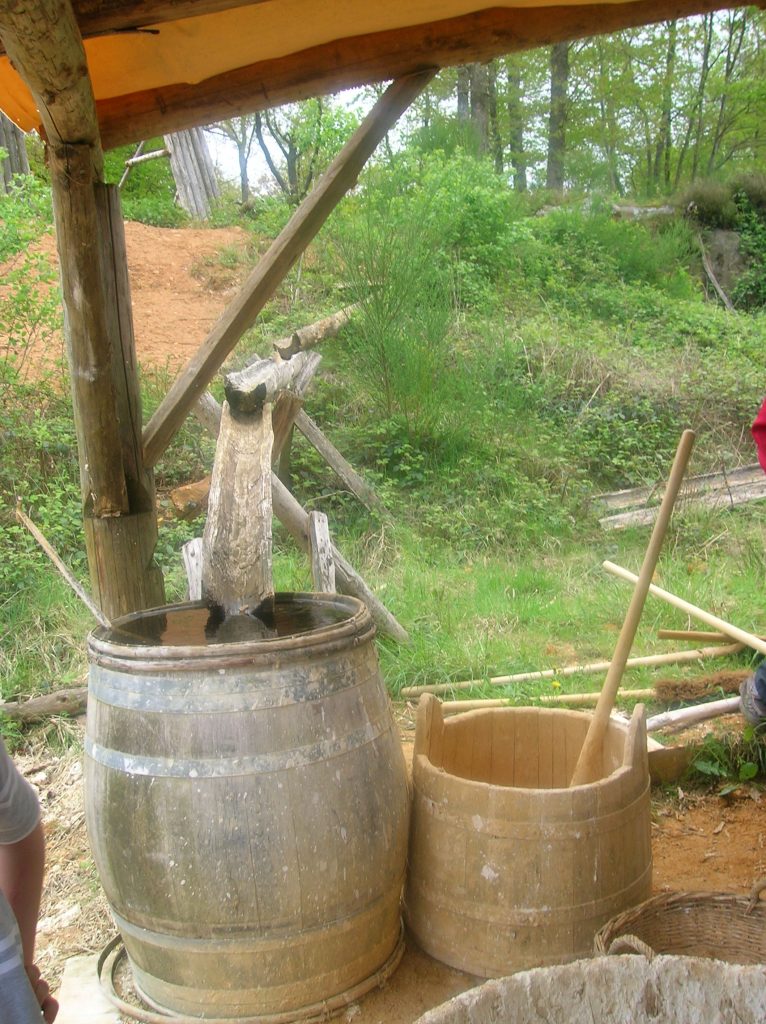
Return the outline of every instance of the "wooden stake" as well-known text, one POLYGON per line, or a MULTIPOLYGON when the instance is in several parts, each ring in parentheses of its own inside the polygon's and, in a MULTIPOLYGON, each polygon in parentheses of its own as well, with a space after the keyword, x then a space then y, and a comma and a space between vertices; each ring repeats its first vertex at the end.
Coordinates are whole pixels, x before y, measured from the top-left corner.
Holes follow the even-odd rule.
POLYGON ((181 551, 188 582, 188 597, 190 601, 202 600, 203 547, 203 538, 194 538, 183 545, 181 551))
MULTIPOLYGON (((761 653, 766 655, 766 641, 666 591, 653 584, 648 587, 648 592, 705 623, 718 629, 729 637, 761 653)), ((633 582, 637 580, 635 574, 609 561, 605 561, 602 566, 612 574, 626 580, 633 582)))
POLYGON ((253 416, 235 417, 224 402, 212 478, 207 519, 203 539, 202 593, 223 606, 227 614, 236 614, 259 603, 273 593, 272 560, 271 446, 271 409, 269 405, 253 416))
MULTIPOLYGON (((448 714, 468 711, 513 706, 517 706, 519 702, 513 702, 509 699, 488 699, 449 701, 442 702, 442 710, 444 714, 448 714)), ((542 705, 560 705, 587 706, 595 704, 598 700, 601 691, 585 693, 559 694, 552 695, 548 694, 536 698, 542 705)), ((631 690, 619 690, 618 698, 632 700, 641 700, 650 699, 656 696, 654 690, 649 688, 631 690)))
POLYGON ((728 639, 724 633, 713 631, 675 630, 671 629, 659 629, 657 634, 659 639, 685 640, 694 641, 700 641, 708 643, 719 642, 726 642, 728 639))
POLYGON ((315 510, 309 513, 309 532, 312 575, 315 591, 322 593, 334 593, 336 588, 335 567, 330 536, 328 518, 326 514, 315 510))
POLYGON ((602 696, 597 705, 592 719, 570 784, 574 786, 594 781, 599 777, 601 769, 603 741, 616 695, 629 655, 640 619, 650 583, 656 566, 675 502, 691 453, 695 438, 695 432, 688 430, 683 433, 679 443, 665 492, 650 539, 630 604, 627 611, 602 691, 602 696))
POLYGON ((93 601, 68 568, 50 543, 27 515, 23 511, 18 504, 15 511, 17 518, 29 531, 66 581, 100 624, 106 627, 110 627, 111 623, 101 610, 93 601))

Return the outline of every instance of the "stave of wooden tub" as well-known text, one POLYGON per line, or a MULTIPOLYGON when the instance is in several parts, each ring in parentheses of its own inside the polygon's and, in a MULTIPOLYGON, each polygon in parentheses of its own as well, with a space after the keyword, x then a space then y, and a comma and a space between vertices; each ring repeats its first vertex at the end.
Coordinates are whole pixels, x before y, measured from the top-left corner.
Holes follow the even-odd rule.
POLYGON ((208 646, 149 646, 124 641, 139 616, 120 619, 113 630, 97 629, 89 639, 90 674, 86 758, 86 819, 96 867, 129 956, 136 987, 149 1004, 176 1013, 220 1018, 300 1016, 327 1000, 337 1007, 347 992, 355 997, 378 982, 378 971, 394 962, 401 942, 400 897, 405 869, 408 801, 405 764, 373 646, 374 627, 365 607, 355 599, 312 595, 277 595, 314 609, 331 604, 333 622, 292 636, 208 646))

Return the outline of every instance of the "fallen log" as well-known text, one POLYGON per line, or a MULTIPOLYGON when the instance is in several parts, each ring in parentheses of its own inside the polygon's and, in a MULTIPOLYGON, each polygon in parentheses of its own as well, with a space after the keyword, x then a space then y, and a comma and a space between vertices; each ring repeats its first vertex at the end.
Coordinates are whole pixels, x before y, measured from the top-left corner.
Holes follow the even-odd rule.
POLYGON ((76 716, 86 711, 88 686, 72 688, 59 690, 53 693, 27 699, 0 703, 0 714, 20 724, 27 724, 42 721, 54 715, 76 716))
POLYGON ((288 360, 296 354, 314 347, 322 341, 335 336, 350 319, 358 304, 352 304, 331 315, 295 331, 290 337, 280 339, 272 343, 273 347, 283 359, 288 360))
POLYGON ((649 718, 646 723, 647 731, 652 732, 662 730, 674 732, 706 720, 724 715, 737 713, 741 707, 741 697, 732 697, 693 706, 661 713, 649 718))

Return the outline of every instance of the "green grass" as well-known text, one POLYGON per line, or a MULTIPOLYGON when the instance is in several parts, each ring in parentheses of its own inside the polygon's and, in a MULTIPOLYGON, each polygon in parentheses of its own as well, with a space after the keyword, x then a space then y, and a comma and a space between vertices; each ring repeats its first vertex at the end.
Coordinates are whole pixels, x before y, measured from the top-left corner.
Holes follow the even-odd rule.
POLYGON ((51 568, 29 573, 27 586, 6 597, 0 608, 2 619, 2 634, 0 638, 0 690, 3 699, 11 699, 20 695, 40 694, 81 683, 86 669, 85 660, 84 637, 94 623, 87 611, 65 582, 51 568))
MULTIPOLYGON (((448 333, 428 335, 420 315, 429 303, 440 326, 445 295, 431 283, 428 297, 418 293, 423 252, 409 268, 398 266, 388 297, 407 287, 408 332, 398 335, 372 302, 374 321, 353 323, 340 338, 322 344, 323 366, 307 399, 307 410, 383 498, 391 516, 372 516, 350 496, 303 440, 296 436, 292 461, 296 494, 306 506, 328 512, 334 541, 412 636, 409 646, 378 640, 383 675, 393 696, 406 686, 477 679, 465 696, 491 695, 490 677, 610 659, 632 589, 601 569, 605 558, 638 572, 648 539, 648 528, 606 534, 598 525, 598 492, 664 479, 683 428, 698 431, 692 474, 754 461, 748 430, 766 381, 766 316, 763 311, 727 313, 705 299, 695 275, 687 227, 682 223, 654 235, 643 225, 614 224, 606 215, 569 212, 538 219, 492 175, 461 159, 439 158, 418 175, 417 167, 398 167, 380 208, 364 211, 364 187, 349 198, 246 337, 233 362, 346 303, 385 262, 374 246, 357 281, 339 274, 367 217, 377 241, 397 232, 399 243, 419 237, 420 223, 428 223, 427 237, 441 284, 452 283, 448 333), (428 401, 417 405, 409 384, 413 379, 430 381, 428 401), (391 371, 389 402, 376 401, 377 378, 391 371), (359 357, 371 337, 380 342, 375 363, 359 357), (406 189, 395 174, 416 175, 406 189)), ((18 491, 68 563, 85 581, 77 466, 69 400, 53 391, 31 395, 9 373, 0 379, 6 400, 0 421, 0 577, 4 593, 0 680, 4 698, 70 683, 83 672, 89 617, 11 516, 18 491)), ((681 503, 664 546, 656 578, 664 588, 745 628, 763 632, 766 561, 766 506, 759 502, 733 511, 695 511, 681 503)), ((205 525, 173 518, 167 491, 210 472, 214 446, 191 417, 156 468, 162 518, 157 552, 170 601, 182 600, 186 588, 179 548, 205 525)), ((649 597, 632 653, 666 653, 674 644, 656 639, 657 628, 695 626, 683 614, 649 597)), ((309 562, 278 526, 275 531, 275 583, 280 590, 311 589, 309 562)), ((603 672, 503 689, 514 700, 533 700, 542 692, 581 692, 600 688, 603 672)), ((170 384, 167 373, 145 373, 144 414, 147 419, 170 384)), ((624 684, 649 688, 657 671, 631 668, 624 684)), ((663 678, 685 678, 701 671, 696 665, 663 668, 663 678)), ((24 319, 30 312, 17 295, 6 315, 24 319)), ((388 259, 407 260, 408 245, 392 245, 388 259)), ((753 657, 743 653, 731 664, 748 665, 753 657)), ((254 236, 253 255, 269 240, 254 236)), ((227 249, 219 259, 227 267, 235 258, 227 249)))

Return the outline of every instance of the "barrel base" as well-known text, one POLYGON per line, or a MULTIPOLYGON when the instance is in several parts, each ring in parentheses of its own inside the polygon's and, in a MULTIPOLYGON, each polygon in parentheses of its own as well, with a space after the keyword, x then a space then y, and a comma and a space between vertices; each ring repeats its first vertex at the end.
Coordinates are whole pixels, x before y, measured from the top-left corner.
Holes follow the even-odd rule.
MULTIPOLYGON (((404 931, 402 926, 394 949, 384 964, 362 981, 344 991, 323 1000, 284 1012, 243 1016, 252 1011, 241 1002, 233 1013, 229 1011, 231 1007, 220 1007, 226 1016, 213 1017, 208 1013, 199 1017, 199 1003, 190 1005, 184 1010, 171 1010, 150 997, 142 989, 139 974, 131 964, 135 991, 145 1004, 170 1021, 179 1020, 179 1013, 183 1013, 210 1024, 228 1024, 234 1020, 239 1024, 287 1024, 300 1020, 305 1024, 325 1020, 342 1012, 346 1007, 377 987, 382 987, 392 975, 399 965, 405 950, 404 931)), ((124 1016, 138 1019, 137 1008, 127 1003, 117 995, 114 985, 114 977, 118 964, 127 954, 118 937, 110 942, 102 953, 99 962, 99 970, 101 983, 109 998, 124 1016)), ((184 988, 183 1000, 189 1003, 189 990, 184 988)))

